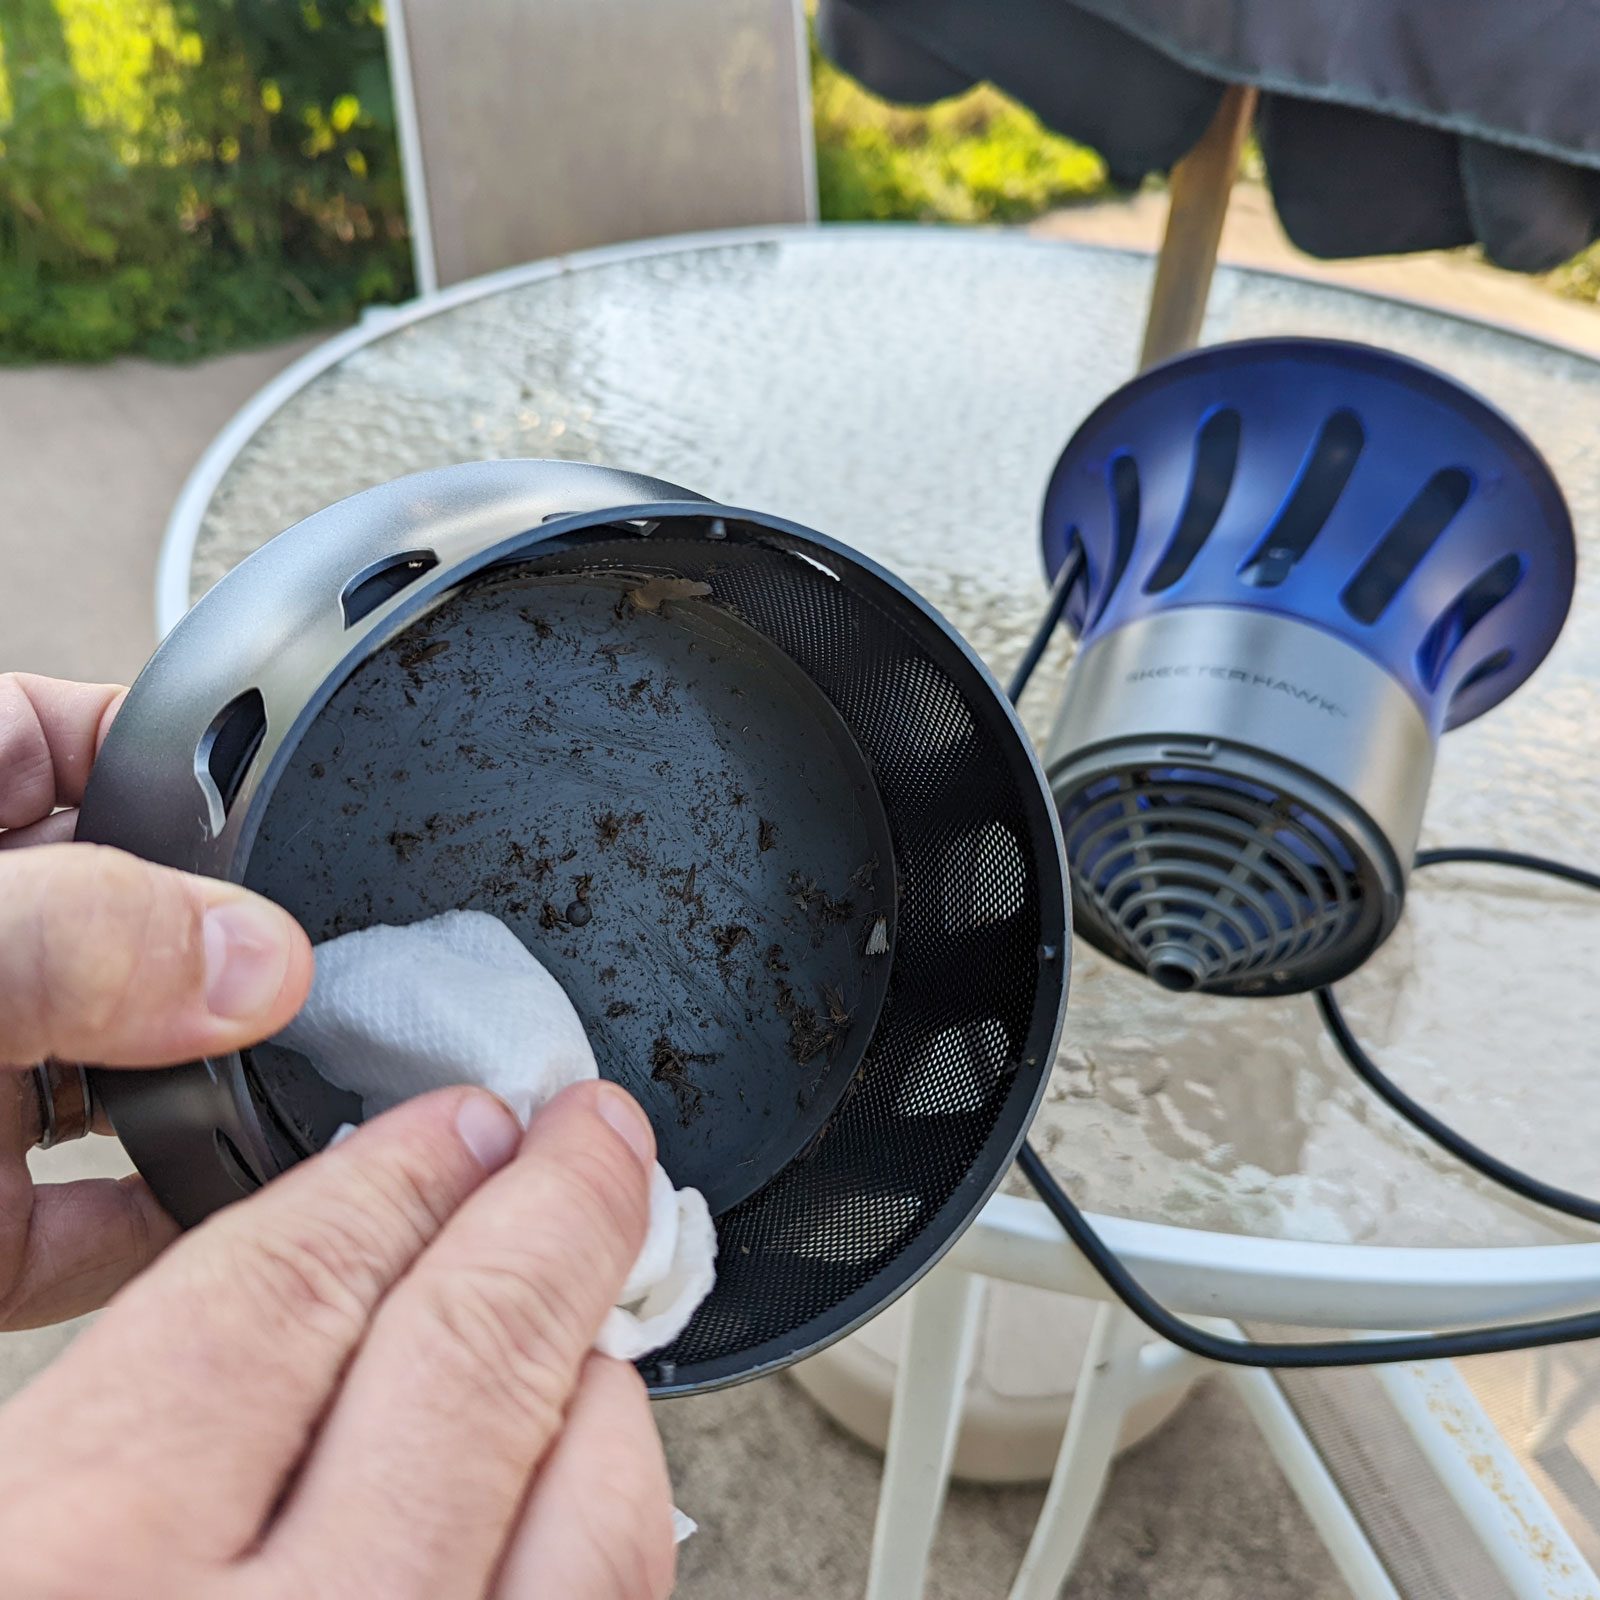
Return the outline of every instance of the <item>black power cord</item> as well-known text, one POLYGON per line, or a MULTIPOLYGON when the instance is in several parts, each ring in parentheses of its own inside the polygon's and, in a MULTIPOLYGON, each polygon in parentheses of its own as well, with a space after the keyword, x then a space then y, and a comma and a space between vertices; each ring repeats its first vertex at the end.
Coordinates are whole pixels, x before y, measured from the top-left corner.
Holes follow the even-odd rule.
MULTIPOLYGON (((1031 1141, 1024 1141, 1016 1163, 1073 1244, 1134 1316, 1167 1341, 1193 1354, 1221 1364, 1273 1368, 1345 1367, 1464 1357, 1549 1346, 1600 1337, 1600 1313, 1440 1334, 1330 1342, 1268 1343, 1214 1336, 1179 1318, 1149 1294, 1102 1239, 1050 1171, 1031 1141)), ((1479 1149, 1416 1103, 1386 1076, 1355 1039, 1331 990, 1323 987, 1314 996, 1336 1046, 1359 1076, 1401 1116, 1465 1164, 1525 1198, 1586 1221, 1600 1221, 1600 1203, 1547 1185, 1479 1149)), ((1417 868, 1448 863, 1473 863, 1526 869, 1600 891, 1600 874, 1544 858, 1500 850, 1467 847, 1419 852, 1417 868)), ((1015 705, 1047 648, 1082 569, 1082 546, 1075 546, 1058 573, 1045 614, 1005 691, 1015 705)))
MULTIPOLYGON (((1452 1156, 1503 1187, 1543 1207, 1589 1222, 1600 1223, 1600 1202, 1556 1187, 1505 1163, 1467 1140, 1405 1093, 1378 1065, 1357 1041, 1331 988, 1316 989, 1315 999, 1323 1021, 1338 1050, 1358 1076, 1399 1115, 1452 1156)), ((1559 861, 1522 853, 1482 847, 1455 847, 1420 851, 1413 862, 1416 869, 1445 864, 1474 864, 1510 868, 1551 877, 1591 890, 1600 891, 1600 875, 1559 861)))
POLYGON ((1146 1291, 1100 1237, 1047 1168, 1031 1142, 1024 1143, 1016 1162, 1069 1238, 1127 1309, 1162 1338, 1191 1353, 1222 1364, 1283 1369, 1357 1366, 1463 1357, 1575 1342, 1600 1336, 1600 1314, 1590 1313, 1557 1319, 1443 1334, 1319 1343, 1270 1343, 1232 1339, 1203 1332, 1167 1310, 1146 1291))

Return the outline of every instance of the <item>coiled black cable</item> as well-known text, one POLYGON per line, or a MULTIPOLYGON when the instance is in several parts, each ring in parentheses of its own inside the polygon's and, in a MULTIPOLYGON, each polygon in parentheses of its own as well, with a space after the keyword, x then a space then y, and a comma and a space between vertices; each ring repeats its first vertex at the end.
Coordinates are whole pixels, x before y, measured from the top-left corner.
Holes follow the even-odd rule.
MULTIPOLYGON (((1254 1367, 1305 1369, 1447 1359, 1549 1346, 1600 1337, 1600 1312, 1442 1334, 1321 1342, 1268 1343, 1227 1338, 1202 1331, 1171 1312, 1146 1291, 1099 1235, 1051 1172, 1031 1141, 1025 1141, 1016 1159, 1019 1168, 1068 1237, 1126 1308, 1153 1331, 1181 1349, 1218 1363, 1254 1367)), ((1474 1170, 1527 1199, 1585 1221, 1600 1222, 1600 1203, 1548 1185, 1482 1151, 1418 1104, 1386 1076, 1356 1040, 1330 988, 1315 991, 1316 1005, 1337 1047, 1361 1079, 1405 1120, 1474 1170)), ((1600 874, 1545 858, 1488 848, 1462 847, 1419 852, 1415 864, 1419 868, 1448 863, 1476 863, 1533 871, 1600 891, 1600 874)), ((1074 546, 1053 584, 1048 608, 1005 690, 1013 705, 1019 700, 1061 620, 1069 594, 1082 574, 1082 546, 1074 546)))

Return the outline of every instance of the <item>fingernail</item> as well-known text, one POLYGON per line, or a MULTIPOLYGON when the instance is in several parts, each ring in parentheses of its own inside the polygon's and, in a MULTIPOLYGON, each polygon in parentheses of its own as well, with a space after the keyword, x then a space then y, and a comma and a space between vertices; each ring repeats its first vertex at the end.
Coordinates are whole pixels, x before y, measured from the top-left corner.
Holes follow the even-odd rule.
POLYGON ((486 1171, 492 1172, 505 1165, 513 1156, 520 1145, 523 1129, 507 1106, 491 1094, 473 1094, 463 1102, 457 1117, 458 1134, 469 1151, 486 1171))
POLYGON ((649 1166, 654 1160, 654 1134, 647 1117, 636 1101, 622 1089, 608 1085, 603 1088, 598 1100, 599 1114, 625 1141, 644 1165, 649 1166))
POLYGON ((291 955, 290 927, 286 914, 263 902, 243 898, 219 904, 206 912, 203 925, 206 1005, 215 1016, 238 1020, 254 1017, 272 1005, 283 987, 291 955))

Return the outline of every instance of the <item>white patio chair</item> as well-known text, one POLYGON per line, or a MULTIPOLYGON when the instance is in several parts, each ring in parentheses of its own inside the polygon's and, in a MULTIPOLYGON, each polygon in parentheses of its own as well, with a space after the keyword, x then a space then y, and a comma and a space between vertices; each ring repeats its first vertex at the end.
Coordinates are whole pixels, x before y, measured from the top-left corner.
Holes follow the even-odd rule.
POLYGON ((729 226, 815 220, 816 203, 808 53, 801 0, 388 0, 387 44, 419 295, 510 266, 598 245, 729 226))
MULTIPOLYGON (((1357 1600, 1600 1600, 1600 1581, 1450 1362, 1429 1362, 1351 1371, 1278 1374, 1235 1367, 1211 1369, 1234 1387, 1357 1600)), ((1054 1600, 1078 1557, 1130 1410, 1185 1382, 1202 1363, 1151 1335, 1117 1303, 1038 1201, 999 1195, 912 1297, 896 1387, 866 1600, 919 1600, 950 1471, 985 1280, 1019 1283, 1104 1301, 1080 1367, 1071 1416, 1035 1532, 1009 1592, 1010 1600, 1054 1600)), ((1237 1315, 1258 1338, 1298 1325, 1414 1331, 1475 1321, 1498 1322, 1594 1308, 1600 1244, 1461 1248, 1399 1248, 1271 1240, 1099 1217, 1096 1224, 1137 1276, 1170 1305, 1198 1315, 1213 1330, 1238 1335, 1237 1315)))

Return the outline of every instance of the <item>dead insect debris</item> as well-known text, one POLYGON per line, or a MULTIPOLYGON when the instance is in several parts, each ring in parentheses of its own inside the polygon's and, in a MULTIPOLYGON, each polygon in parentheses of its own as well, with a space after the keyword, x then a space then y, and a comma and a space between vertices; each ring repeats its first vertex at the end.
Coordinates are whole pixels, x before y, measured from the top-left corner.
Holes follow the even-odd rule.
POLYGON ((777 1011, 788 1021, 790 1029, 790 1056, 797 1064, 804 1065, 825 1052, 831 1052, 840 1041, 851 1014, 844 1010, 842 997, 825 986, 823 992, 824 1004, 840 1014, 840 1021, 825 1015, 798 997, 790 984, 780 979, 777 985, 777 1011))
POLYGON ((794 871, 790 876, 788 887, 796 906, 815 921, 826 924, 835 924, 847 921, 855 914, 854 905, 850 900, 833 898, 812 879, 794 871))
POLYGON ((854 1012, 846 1007, 842 993, 832 985, 823 985, 821 991, 829 1022, 836 1028, 843 1028, 849 1025, 854 1012))
POLYGON ((660 613, 664 604, 673 601, 703 598, 712 594, 711 585, 697 580, 658 576, 626 591, 615 612, 620 619, 637 612, 652 614, 660 613))
POLYGON ((691 1079, 689 1069, 693 1066, 711 1063, 719 1058, 714 1054, 698 1054, 682 1050, 673 1044, 666 1034, 658 1034, 651 1047, 650 1066, 652 1079, 667 1085, 677 1099, 680 1125, 687 1126, 691 1118, 702 1109, 704 1101, 703 1091, 691 1079))
POLYGON ((574 884, 574 900, 565 907, 564 918, 568 925, 577 928, 585 927, 592 919, 593 911, 589 902, 593 879, 592 874, 584 874, 577 877, 574 884))
POLYGON ((399 657, 399 665, 408 671, 436 658, 449 650, 450 642, 447 638, 426 644, 399 657))
POLYGON ((643 826, 646 820, 645 812, 639 811, 624 816, 607 810, 595 819, 596 841, 603 850, 616 842, 625 831, 643 826))

